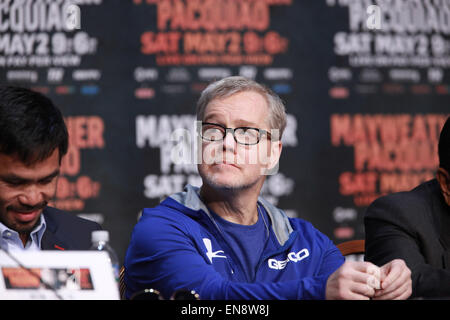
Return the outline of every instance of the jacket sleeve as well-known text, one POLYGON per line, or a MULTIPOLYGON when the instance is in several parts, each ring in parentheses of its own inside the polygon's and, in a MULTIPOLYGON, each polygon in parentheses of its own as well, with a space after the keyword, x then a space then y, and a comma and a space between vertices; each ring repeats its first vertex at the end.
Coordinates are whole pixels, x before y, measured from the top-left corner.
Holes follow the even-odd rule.
POLYGON ((365 260, 369 261, 379 266, 381 266, 394 259, 403 259, 412 272, 412 286, 413 292, 411 297, 429 297, 450 296, 450 271, 434 267, 426 263, 426 260, 421 251, 421 243, 426 240, 426 236, 418 231, 418 228, 427 222, 420 218, 424 216, 423 212, 427 209, 421 204, 409 197, 403 201, 397 198, 387 197, 382 197, 375 201, 367 210, 364 218, 366 239, 366 245, 365 260))
POLYGON ((133 293, 141 290, 151 288, 159 290, 167 300, 175 290, 182 289, 194 289, 203 300, 213 299, 218 300, 265 299, 269 300, 276 299, 322 299, 325 295, 325 285, 329 274, 321 274, 317 276, 281 282, 258 282, 254 283, 234 282, 223 278, 205 259, 200 253, 188 231, 178 222, 158 217, 157 219, 149 218, 140 221, 135 227, 125 260, 125 267, 126 271, 125 280, 127 291, 126 295, 128 299, 133 293))

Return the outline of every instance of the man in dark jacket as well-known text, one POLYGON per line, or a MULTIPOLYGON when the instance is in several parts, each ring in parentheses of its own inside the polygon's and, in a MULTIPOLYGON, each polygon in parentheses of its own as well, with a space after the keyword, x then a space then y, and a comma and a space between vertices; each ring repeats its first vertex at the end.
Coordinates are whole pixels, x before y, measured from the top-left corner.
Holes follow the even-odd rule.
POLYGON ((100 229, 99 225, 93 222, 79 218, 71 214, 46 206, 55 194, 62 157, 66 154, 68 147, 68 133, 62 115, 49 99, 42 95, 27 89, 9 86, 0 86, 0 246, 6 250, 87 250, 91 242, 91 231, 100 229))
POLYGON ((450 116, 444 125, 440 135, 438 150, 440 163, 435 179, 421 184, 411 191, 398 193, 379 198, 368 208, 365 217, 366 245, 366 252, 365 259, 376 264, 381 265, 393 259, 403 259, 412 272, 412 297, 433 298, 450 297, 450 116))

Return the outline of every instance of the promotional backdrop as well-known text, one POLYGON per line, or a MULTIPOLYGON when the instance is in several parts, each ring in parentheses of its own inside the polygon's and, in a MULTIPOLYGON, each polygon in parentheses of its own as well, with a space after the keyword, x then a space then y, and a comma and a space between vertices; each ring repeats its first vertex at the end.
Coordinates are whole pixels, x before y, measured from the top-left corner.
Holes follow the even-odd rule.
POLYGON ((54 206, 96 221, 111 233, 111 243, 123 261, 133 227, 143 207, 153 207, 168 195, 182 190, 185 184, 202 185, 191 152, 194 141, 195 105, 201 91, 212 81, 231 75, 241 75, 265 84, 279 94, 287 105, 288 125, 283 137, 283 149, 278 172, 268 177, 261 194, 290 215, 308 220, 336 243, 364 237, 363 214, 368 205, 381 195, 410 189, 433 176, 438 165, 437 142, 439 132, 450 111, 450 1, 446 0, 141 0, 0 0, 0 82, 28 87, 48 95, 63 112, 70 134, 70 149, 63 162, 54 206), (174 162, 174 150, 183 154, 185 161, 174 162))

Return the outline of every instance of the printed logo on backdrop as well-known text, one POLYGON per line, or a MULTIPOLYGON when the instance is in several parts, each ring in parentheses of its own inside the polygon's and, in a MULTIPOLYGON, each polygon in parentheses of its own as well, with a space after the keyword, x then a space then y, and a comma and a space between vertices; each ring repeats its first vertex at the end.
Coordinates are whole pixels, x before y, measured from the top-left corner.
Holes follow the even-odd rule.
POLYGON ((398 0, 390 1, 369 1, 326 0, 327 6, 332 10, 342 12, 343 9, 348 15, 348 23, 347 30, 338 30, 334 36, 334 52, 340 64, 329 67, 334 77, 330 76, 330 80, 333 84, 329 93, 332 98, 340 99, 347 98, 352 94, 387 94, 391 95, 404 94, 427 95, 431 94, 446 95, 450 92, 448 86, 443 82, 446 71, 450 66, 450 4, 445 1, 429 1, 425 0, 409 1, 398 0), (375 73, 379 73, 376 78, 366 76, 375 73), (335 79, 338 73, 346 76, 335 79))
POLYGON ((390 193, 409 190, 421 183, 434 177, 438 162, 437 145, 440 131, 448 115, 442 114, 403 114, 397 115, 375 114, 333 114, 330 119, 331 135, 331 142, 333 147, 353 147, 354 171, 343 171, 339 177, 339 193, 344 196, 351 196, 355 206, 366 206, 380 196, 390 193))
POLYGON ((448 72, 450 65, 450 3, 443 1, 416 0, 412 1, 395 0, 389 1, 374 1, 324 0, 327 9, 345 17, 345 24, 334 31, 332 46, 336 62, 328 68, 329 96, 333 99, 339 100, 357 97, 378 99, 374 101, 384 100, 375 113, 365 112, 366 105, 360 105, 361 112, 352 113, 334 113, 329 116, 331 149, 349 150, 351 168, 343 170, 337 167, 338 192, 346 201, 337 204, 332 213, 337 226, 334 231, 335 239, 351 239, 359 232, 364 233, 363 227, 354 227, 358 217, 357 213, 377 198, 390 193, 409 190, 433 177, 438 164, 437 151, 437 139, 446 114, 430 113, 429 105, 411 104, 411 113, 397 112, 395 97, 425 97, 449 95, 448 72), (386 115, 381 111, 389 106, 386 115))
MULTIPOLYGON (((91 36, 85 31, 81 31, 82 9, 79 5, 96 5, 100 5, 103 1, 77 1, 77 5, 69 1, 38 1, 16 0, 2 0, 0 4, 2 15, 0 27, 0 67, 13 68, 78 67, 82 62, 82 58, 87 55, 94 55, 97 50, 97 39, 91 36)), ((21 80, 16 78, 10 79, 6 80, 21 80)))
MULTIPOLYGON (((437 149, 439 134, 445 121, 450 114, 331 114, 330 119, 330 126, 332 147, 350 149, 353 160, 353 170, 340 171, 338 178, 339 194, 344 197, 350 197, 355 208, 362 208, 366 207, 379 197, 391 193, 410 190, 421 183, 434 178, 439 162, 437 149)), ((352 226, 357 219, 355 209, 336 207, 333 213, 335 222, 338 224, 334 231, 334 236, 338 239, 344 239, 353 238, 361 229, 355 230, 352 226)))
POLYGON ((292 6, 292 0, 265 1, 252 1, 248 0, 236 1, 223 1, 219 0, 207 1, 171 0, 151 1, 134 0, 134 4, 141 6, 149 5, 156 10, 156 30, 144 31, 140 36, 142 54, 155 56, 157 66, 180 65, 254 65, 268 65, 272 64, 274 57, 287 51, 289 44, 289 40, 277 31, 269 29, 270 23, 270 8, 280 6, 292 6))
POLYGON ((289 8, 293 5, 292 0, 281 0, 273 1, 261 0, 225 1, 215 0, 209 1, 174 0, 148 1, 134 0, 133 4, 145 12, 145 20, 149 16, 156 16, 155 21, 148 21, 149 27, 143 29, 139 38, 141 55, 151 58, 149 66, 136 66, 136 71, 159 67, 160 75, 158 83, 154 79, 142 80, 135 76, 138 86, 135 90, 135 98, 146 100, 153 99, 159 95, 198 94, 206 87, 205 83, 231 75, 240 75, 254 80, 258 74, 264 73, 264 79, 268 81, 267 85, 279 94, 288 94, 292 92, 292 84, 285 81, 292 78, 291 66, 271 68, 289 72, 288 79, 283 75, 270 76, 263 67, 271 67, 278 56, 288 53, 289 41, 282 31, 270 27, 272 9, 289 8))
POLYGON ((90 30, 81 30, 83 10, 88 10, 89 6, 98 6, 102 4, 102 0, 87 0, 67 1, 63 0, 47 1, 13 0, 1 0, 0 5, 0 11, 2 15, 0 22, 0 67, 4 74, 0 70, 0 75, 8 82, 20 85, 28 86, 33 90, 44 94, 71 95, 78 94, 90 96, 98 94, 100 90, 99 86, 96 82, 100 80, 102 71, 98 69, 85 69, 83 65, 85 57, 96 56, 98 40, 89 34, 90 30))
MULTIPOLYGON (((60 173, 55 198, 52 202, 51 205, 63 210, 74 211, 82 211, 86 209, 86 203, 88 200, 98 198, 101 190, 101 182, 82 172, 81 150, 98 149, 105 149, 104 132, 104 122, 102 118, 98 116, 73 116, 64 118, 65 120, 69 135, 69 148, 67 154, 62 160, 60 173)), ((84 216, 102 224, 104 218, 102 214, 95 213, 91 213, 84 216)))

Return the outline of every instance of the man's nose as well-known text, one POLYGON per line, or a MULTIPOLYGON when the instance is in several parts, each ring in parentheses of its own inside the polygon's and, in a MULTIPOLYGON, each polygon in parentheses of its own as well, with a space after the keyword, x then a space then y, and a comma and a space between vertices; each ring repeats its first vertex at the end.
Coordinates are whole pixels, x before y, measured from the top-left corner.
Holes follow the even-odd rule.
POLYGON ((234 151, 236 147, 236 142, 234 138, 233 133, 231 130, 227 130, 223 142, 224 150, 232 150, 234 151))
POLYGON ((19 197, 19 199, 20 203, 29 206, 35 206, 41 204, 45 199, 44 200, 44 195, 41 189, 36 186, 28 186, 24 191, 19 197))

